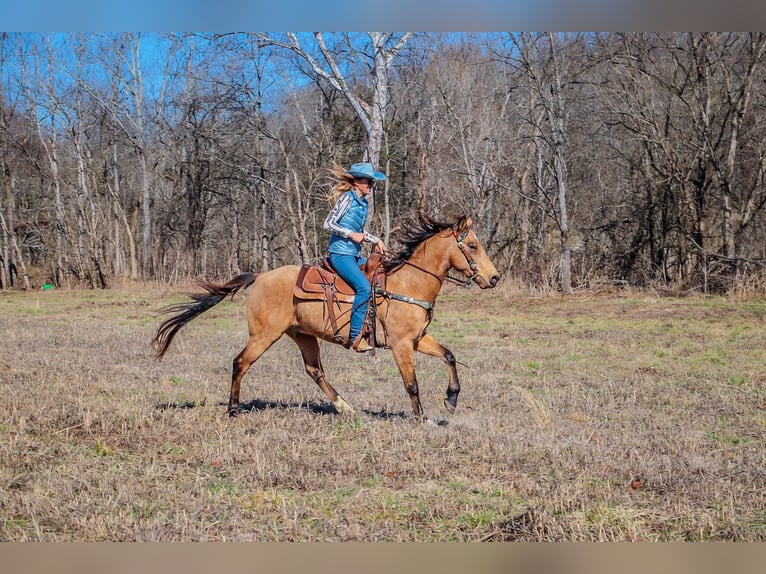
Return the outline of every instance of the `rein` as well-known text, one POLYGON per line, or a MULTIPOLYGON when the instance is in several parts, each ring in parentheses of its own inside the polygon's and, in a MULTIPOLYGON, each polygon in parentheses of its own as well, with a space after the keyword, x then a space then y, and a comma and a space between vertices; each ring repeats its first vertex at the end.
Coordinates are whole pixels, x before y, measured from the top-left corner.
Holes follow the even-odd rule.
POLYGON ((400 261, 405 265, 410 266, 420 271, 430 275, 437 279, 441 283, 448 281, 466 288, 470 286, 473 278, 475 275, 470 278, 466 280, 462 280, 448 275, 440 275, 433 272, 417 265, 407 260, 400 261))
POLYGON ((459 234, 453 229, 453 234, 460 250, 466 259, 472 274, 468 279, 462 280, 448 275, 440 275, 413 263, 407 260, 399 260, 400 263, 410 266, 435 278, 441 283, 448 281, 466 288, 469 287, 474 280, 478 275, 476 263, 468 254, 463 243, 468 234, 468 229, 459 234))
MULTIPOLYGON (((463 242, 468 234, 468 229, 459 234, 453 229, 453 234, 461 252, 465 257, 470 269, 473 273, 468 279, 463 280, 447 275, 440 275, 411 262, 405 259, 396 259, 387 255, 383 256, 389 259, 414 268, 435 278, 439 281, 440 285, 448 281, 466 288, 470 286, 473 281, 478 274, 476 270, 476 263, 467 253, 463 242)), ((434 303, 392 293, 375 286, 374 290, 375 294, 388 298, 397 300, 417 305, 422 307, 430 313, 434 307, 434 303)))

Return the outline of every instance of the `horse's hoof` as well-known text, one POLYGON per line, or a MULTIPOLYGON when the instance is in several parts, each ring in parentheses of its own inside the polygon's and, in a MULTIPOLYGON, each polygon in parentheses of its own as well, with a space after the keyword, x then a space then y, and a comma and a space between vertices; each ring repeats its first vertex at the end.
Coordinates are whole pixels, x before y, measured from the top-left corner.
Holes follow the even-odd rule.
POLYGON ((450 401, 449 397, 445 397, 443 401, 444 406, 450 414, 454 414, 456 408, 456 404, 452 404, 450 401))
POLYGON ((334 403, 333 402, 334 407, 338 414, 344 415, 347 414, 355 414, 354 410, 346 401, 339 397, 334 403))
POLYGON ((237 417, 240 413, 240 410, 238 406, 236 407, 230 407, 227 411, 227 416, 231 418, 237 417))
POLYGON ((427 417, 424 417, 422 421, 424 423, 428 425, 428 426, 437 427, 441 427, 446 426, 448 425, 448 421, 443 419, 433 420, 427 417))

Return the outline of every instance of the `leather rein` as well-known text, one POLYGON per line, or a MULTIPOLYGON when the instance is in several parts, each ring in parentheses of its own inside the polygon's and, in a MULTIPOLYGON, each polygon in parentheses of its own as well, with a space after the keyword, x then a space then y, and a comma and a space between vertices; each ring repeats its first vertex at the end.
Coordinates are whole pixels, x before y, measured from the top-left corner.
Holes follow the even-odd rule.
MULTIPOLYGON (((466 288, 470 286, 474 279, 478 276, 477 267, 475 261, 469 256, 463 243, 469 232, 467 229, 459 234, 453 229, 452 232, 457 242, 459 249, 463 254, 473 274, 466 280, 462 280, 452 277, 447 274, 441 275, 424 268, 407 260, 399 260, 403 265, 407 265, 414 268, 435 278, 439 281, 440 285, 448 281, 466 288)), ((418 305, 430 312, 433 310, 434 303, 396 294, 376 288, 375 293, 381 296, 406 302, 418 305)))
POLYGON ((462 280, 451 276, 447 274, 443 275, 437 274, 413 263, 408 260, 401 260, 402 263, 434 277, 441 283, 448 281, 464 287, 469 287, 474 280, 478 275, 476 263, 469 255, 466 251, 464 241, 470 231, 466 230, 459 234, 454 229, 452 232, 457 242, 459 249, 466 259, 472 274, 468 279, 462 280))

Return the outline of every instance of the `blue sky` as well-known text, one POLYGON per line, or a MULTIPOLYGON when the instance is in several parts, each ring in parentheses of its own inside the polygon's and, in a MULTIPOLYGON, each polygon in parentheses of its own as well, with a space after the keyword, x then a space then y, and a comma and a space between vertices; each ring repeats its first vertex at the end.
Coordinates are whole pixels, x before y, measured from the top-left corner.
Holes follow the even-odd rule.
POLYGON ((74 0, 0 0, 3 8, 2 29, 8 31, 190 31, 381 30, 456 31, 510 31, 533 30, 579 31, 638 30, 668 31, 713 30, 760 30, 766 23, 766 3, 743 0, 390 0, 372 3, 360 0, 74 0))

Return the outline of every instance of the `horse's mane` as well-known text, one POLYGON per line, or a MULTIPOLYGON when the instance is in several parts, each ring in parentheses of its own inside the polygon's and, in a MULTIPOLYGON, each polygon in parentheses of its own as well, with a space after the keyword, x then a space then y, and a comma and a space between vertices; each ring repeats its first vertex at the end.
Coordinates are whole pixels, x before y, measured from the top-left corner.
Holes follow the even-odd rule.
POLYGON ((419 210, 417 220, 410 219, 402 222, 400 234, 397 238, 397 241, 401 246, 400 250, 394 254, 386 258, 382 264, 384 271, 388 272, 400 266, 403 262, 411 257, 418 246, 426 240, 442 231, 453 227, 453 224, 439 222, 422 211, 419 210))

